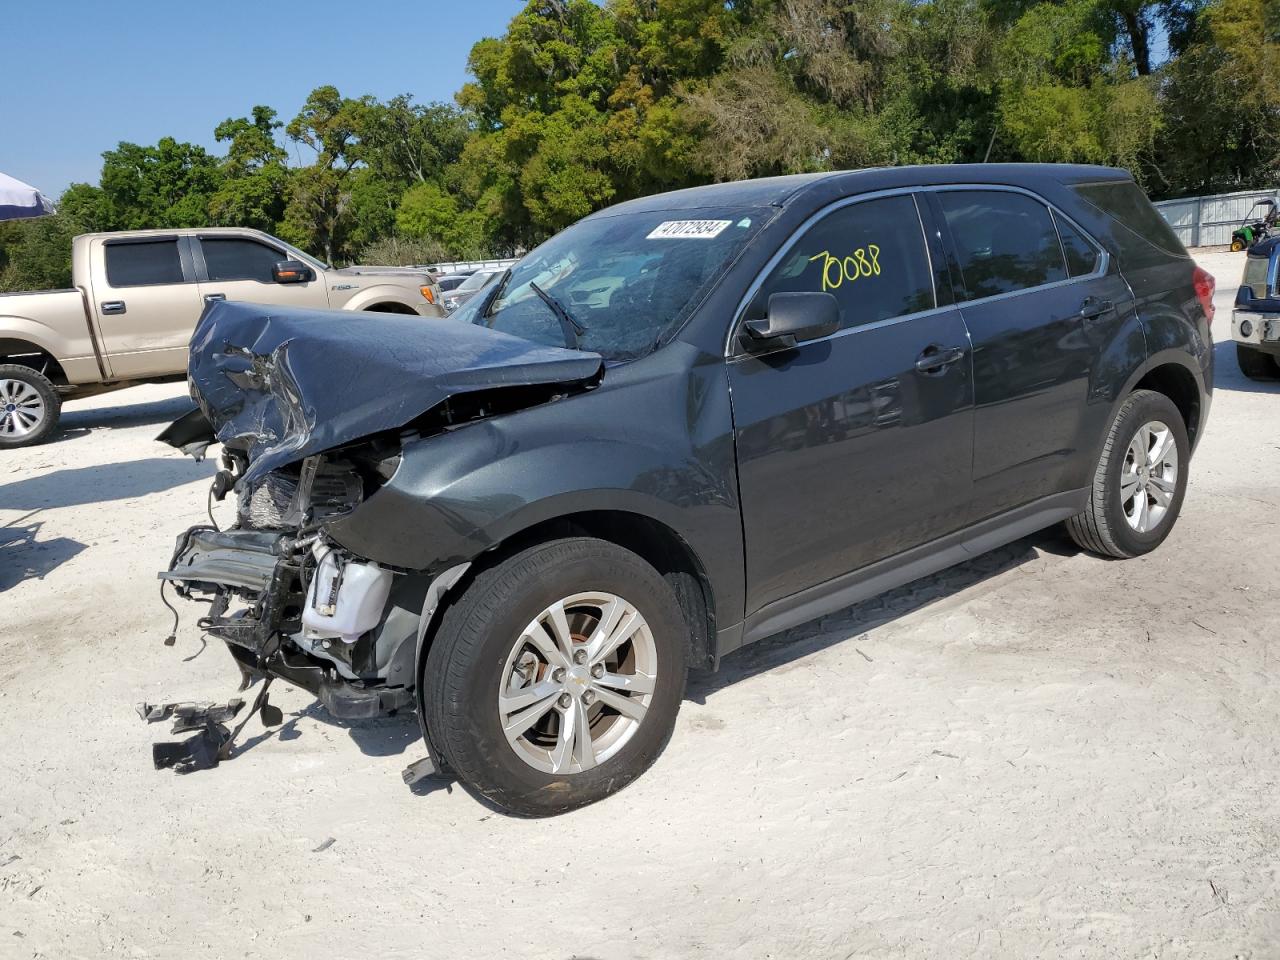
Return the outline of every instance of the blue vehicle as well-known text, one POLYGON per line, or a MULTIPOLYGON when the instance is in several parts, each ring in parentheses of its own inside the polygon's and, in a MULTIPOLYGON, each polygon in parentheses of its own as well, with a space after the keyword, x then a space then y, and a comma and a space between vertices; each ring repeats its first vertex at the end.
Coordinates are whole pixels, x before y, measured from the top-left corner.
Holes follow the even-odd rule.
POLYGON ((1245 376, 1254 380, 1280 380, 1280 237, 1273 237, 1248 249, 1241 285, 1236 298, 1232 321, 1232 337, 1236 341, 1238 365, 1245 376))

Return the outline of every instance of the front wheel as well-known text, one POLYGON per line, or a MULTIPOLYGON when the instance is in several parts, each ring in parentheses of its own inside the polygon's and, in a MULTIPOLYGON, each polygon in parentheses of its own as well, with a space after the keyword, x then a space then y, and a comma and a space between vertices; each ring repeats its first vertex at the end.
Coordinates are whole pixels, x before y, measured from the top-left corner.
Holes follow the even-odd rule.
POLYGON ((20 364, 0 364, 0 448, 14 448, 33 445, 44 441, 54 430, 60 415, 61 399, 55 387, 45 376, 35 369, 20 364))
POLYGON ((1230 245, 1230 250, 1233 252, 1242 252, 1245 248, 1245 241, 1239 238, 1233 238, 1230 245))
POLYGON ((611 543, 585 537, 556 540, 527 549, 482 572, 445 613, 423 668, 425 720, 432 745, 464 783, 507 812, 527 816, 553 816, 612 795, 654 763, 671 736, 686 681, 689 631, 673 592, 657 571, 638 556, 611 543))
POLYGON ((1190 445, 1181 413, 1168 397, 1152 391, 1137 390, 1124 402, 1113 423, 1095 471, 1087 509, 1066 522, 1067 531, 1079 546, 1104 556, 1130 558, 1153 550, 1168 536, 1178 516, 1186 487, 1190 445))

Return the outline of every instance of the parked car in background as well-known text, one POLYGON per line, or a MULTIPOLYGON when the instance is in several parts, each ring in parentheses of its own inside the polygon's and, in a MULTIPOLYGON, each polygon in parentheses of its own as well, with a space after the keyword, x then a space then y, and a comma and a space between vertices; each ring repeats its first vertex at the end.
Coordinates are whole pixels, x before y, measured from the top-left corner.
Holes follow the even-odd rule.
POLYGON ((1232 336, 1236 343, 1238 365, 1245 376, 1255 380, 1280 380, 1280 237, 1273 237, 1253 246, 1247 251, 1241 284, 1238 290, 1232 317, 1232 336))
POLYGON ((212 228, 88 234, 73 239, 73 289, 0 295, 0 398, 0 448, 36 444, 49 436, 57 424, 63 399, 106 392, 149 381, 184 378, 186 371, 188 341, 205 305, 224 300, 443 317, 437 288, 428 273, 366 267, 336 269, 267 234, 250 229, 212 228))
POLYGON ((443 297, 445 310, 452 313, 482 290, 493 278, 499 275, 502 271, 498 270, 478 270, 472 274, 462 283, 443 297))
POLYGON ((455 289, 468 279, 475 271, 466 271, 447 274, 442 275, 436 278, 436 284, 441 293, 446 293, 455 289))
MULTIPOLYGON (((202 523, 182 534, 164 578, 201 605, 201 629, 225 640, 246 681, 278 676, 313 693, 338 717, 416 708, 433 762, 503 809, 528 816, 560 813, 615 793, 653 763, 670 739, 690 667, 713 669, 731 651, 1062 521, 1078 545, 1106 557, 1136 557, 1157 548, 1174 528, 1212 396, 1213 278, 1197 266, 1127 172, 1096 166, 986 165, 889 168, 712 185, 620 203, 578 222, 532 252, 454 314, 455 323, 407 326, 404 317, 380 317, 352 338, 334 313, 219 304, 206 314, 191 349, 191 380, 200 408, 165 431, 170 442, 196 452, 221 439, 224 470, 213 490, 238 492, 238 523, 219 532, 202 523), (265 356, 258 380, 226 377, 228 349, 265 356), (293 392, 270 390, 285 343, 293 392), (332 370, 351 371, 335 391, 332 370)), ((231 736, 209 724, 201 742, 174 745, 180 755, 216 756, 231 736)), ((836 678, 817 697, 848 694, 836 678)))

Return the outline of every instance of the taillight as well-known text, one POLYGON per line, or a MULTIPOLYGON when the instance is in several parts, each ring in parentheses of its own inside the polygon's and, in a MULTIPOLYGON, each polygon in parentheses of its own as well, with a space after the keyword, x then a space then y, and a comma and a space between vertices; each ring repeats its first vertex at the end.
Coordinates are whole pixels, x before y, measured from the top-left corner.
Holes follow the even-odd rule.
POLYGON ((1215 278, 1201 267, 1195 266, 1193 274, 1193 284, 1197 298, 1202 306, 1208 323, 1212 324, 1215 311, 1213 300, 1216 287, 1215 278))
POLYGON ((433 289, 430 285, 422 285, 420 288, 420 293, 428 303, 435 304, 435 297, 433 289))

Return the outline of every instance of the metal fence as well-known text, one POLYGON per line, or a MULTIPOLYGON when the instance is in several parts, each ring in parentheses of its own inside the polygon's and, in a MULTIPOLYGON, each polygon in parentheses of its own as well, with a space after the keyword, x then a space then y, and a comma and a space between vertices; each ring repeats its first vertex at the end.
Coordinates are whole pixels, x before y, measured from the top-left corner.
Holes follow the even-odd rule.
POLYGON ((515 264, 518 260, 514 258, 508 259, 444 262, 427 265, 433 270, 443 273, 448 273, 466 270, 502 269, 515 264))
POLYGON ((1157 202, 1153 204, 1187 247, 1204 247, 1230 244, 1232 231, 1238 227, 1256 200, 1270 197, 1280 203, 1280 187, 1270 190, 1259 190, 1157 202))

